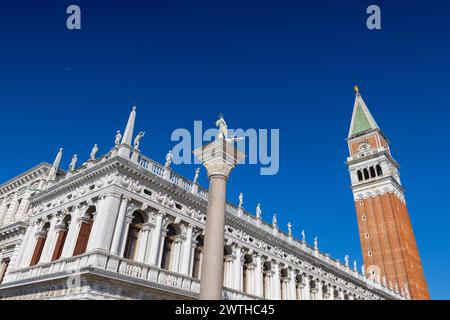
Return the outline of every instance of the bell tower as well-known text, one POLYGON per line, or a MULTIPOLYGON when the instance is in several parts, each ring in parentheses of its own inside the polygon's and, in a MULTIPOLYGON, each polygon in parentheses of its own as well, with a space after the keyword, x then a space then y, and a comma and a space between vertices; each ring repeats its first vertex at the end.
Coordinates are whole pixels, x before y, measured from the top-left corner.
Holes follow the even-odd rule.
POLYGON ((356 94, 350 128, 347 140, 350 155, 346 163, 349 170, 356 211, 364 263, 366 268, 367 276, 374 277, 378 282, 386 284, 399 291, 407 290, 412 299, 430 299, 425 278, 413 231, 408 212, 399 173, 399 165, 392 156, 388 140, 378 126, 364 102, 357 86, 355 86, 356 94))

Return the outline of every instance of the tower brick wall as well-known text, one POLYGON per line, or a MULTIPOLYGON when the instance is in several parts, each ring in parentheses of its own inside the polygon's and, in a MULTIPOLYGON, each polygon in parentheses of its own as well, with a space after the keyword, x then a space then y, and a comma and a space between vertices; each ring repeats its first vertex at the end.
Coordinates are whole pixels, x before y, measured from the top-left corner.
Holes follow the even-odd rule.
POLYGON ((352 190, 354 195, 356 212, 363 257, 368 276, 372 276, 379 281, 385 281, 401 291, 407 288, 412 299, 430 299, 421 262, 400 179, 397 162, 392 158, 387 140, 379 128, 360 95, 357 91, 348 140, 350 156, 347 163, 352 181, 352 190))

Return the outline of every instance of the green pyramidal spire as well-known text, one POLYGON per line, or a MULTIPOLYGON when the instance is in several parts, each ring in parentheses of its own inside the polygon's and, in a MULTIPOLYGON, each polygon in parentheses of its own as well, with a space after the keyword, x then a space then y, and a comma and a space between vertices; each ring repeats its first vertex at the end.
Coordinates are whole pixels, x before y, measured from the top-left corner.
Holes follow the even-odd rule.
POLYGON ((361 96, 357 87, 355 87, 356 94, 351 123, 348 138, 363 132, 367 130, 374 129, 380 129, 367 107, 364 101, 361 96))

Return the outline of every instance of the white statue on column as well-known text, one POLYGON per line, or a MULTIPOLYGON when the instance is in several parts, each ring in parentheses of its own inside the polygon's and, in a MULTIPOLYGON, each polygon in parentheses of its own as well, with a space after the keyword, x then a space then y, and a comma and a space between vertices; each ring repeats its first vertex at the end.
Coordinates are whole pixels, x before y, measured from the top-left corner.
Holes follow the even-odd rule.
POLYGON ((120 144, 122 137, 120 130, 117 130, 117 132, 115 136, 115 145, 117 148, 120 144))
POLYGON ((257 219, 261 219, 261 214, 262 214, 261 210, 261 206, 260 203, 258 203, 256 209, 256 215, 257 219))
POLYGON ((348 269, 349 265, 349 256, 347 255, 346 254, 344 258, 345 264, 345 265, 348 269))
POLYGON ((216 137, 218 139, 227 139, 228 134, 227 131, 227 125, 222 114, 220 114, 218 119, 215 124, 218 128, 219 129, 218 133, 216 137))
POLYGON ((173 157, 171 150, 170 149, 166 156, 165 168, 169 168, 171 164, 173 157))
POLYGON ((98 144, 95 144, 90 154, 90 161, 94 161, 99 150, 98 146, 96 145, 98 144))
POLYGON ((353 263, 353 268, 356 273, 357 271, 357 263, 355 259, 353 263))
POLYGON ((139 150, 140 140, 144 137, 145 133, 146 132, 141 131, 136 137, 134 141, 134 150, 139 150))
POLYGON ((306 241, 306 237, 305 232, 303 229, 301 233, 302 237, 302 242, 304 243, 306 241))
POLYGON ((317 235, 314 239, 314 249, 317 250, 318 250, 318 239, 317 235))
POLYGON ((365 277, 366 275, 366 271, 364 263, 361 267, 361 271, 363 276, 365 277))
POLYGON ((241 208, 243 204, 243 195, 241 192, 239 195, 239 207, 241 208))
POLYGON ((194 184, 197 183, 199 176, 200 168, 197 168, 195 171, 195 175, 193 181, 194 184))
POLYGON ((74 171, 75 171, 76 164, 78 159, 77 158, 77 154, 74 154, 72 157, 71 161, 69 165, 69 171, 73 172, 74 171))
POLYGON ((272 221, 272 224, 274 228, 277 228, 277 220, 276 213, 274 213, 272 221))
POLYGON ((288 228, 288 235, 291 236, 292 236, 292 226, 291 222, 288 222, 287 226, 288 228))

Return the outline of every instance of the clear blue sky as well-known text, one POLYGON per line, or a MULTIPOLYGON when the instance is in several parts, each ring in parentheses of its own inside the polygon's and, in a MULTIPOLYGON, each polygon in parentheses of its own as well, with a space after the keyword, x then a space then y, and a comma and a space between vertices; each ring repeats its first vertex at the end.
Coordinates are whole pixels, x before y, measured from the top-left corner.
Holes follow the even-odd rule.
MULTIPOLYGON (((124 128, 131 105, 136 102, 138 107, 137 130, 147 131, 141 145, 145 154, 162 163, 171 146, 170 135, 175 128, 192 128, 194 120, 202 120, 211 127, 219 112, 223 112, 232 128, 280 128, 280 173, 275 176, 259 176, 259 166, 241 166, 233 172, 229 182, 228 198, 236 203, 240 191, 245 194, 245 207, 252 211, 261 201, 265 220, 270 220, 275 210, 282 228, 291 220, 296 237, 305 228, 309 242, 318 234, 320 248, 342 260, 346 253, 362 263, 354 206, 345 162, 348 151, 345 140, 348 130, 354 100, 353 85, 358 82, 365 101, 385 134, 390 138, 393 155, 402 164, 401 173, 413 225, 432 298, 448 298, 450 260, 448 230, 450 220, 448 203, 449 163, 449 128, 450 40, 449 3, 444 1, 321 1, 315 4, 298 1, 198 1, 182 0, 160 1, 57 1, 12 1, 3 3, 0 12, 0 89, 2 152, 0 159, 0 180, 4 181, 43 161, 52 161, 59 147, 64 146, 63 167, 67 167, 71 154, 78 153, 80 160, 87 159, 93 144, 98 143, 102 154, 112 147, 115 131, 124 128), (77 3, 82 9, 82 31, 68 31, 65 26, 67 5, 77 3), (369 31, 365 26, 367 6, 375 3, 382 8, 382 31, 369 31)), ((195 167, 184 165, 175 169, 191 178, 195 167)), ((204 170, 200 181, 206 185, 204 170)))

